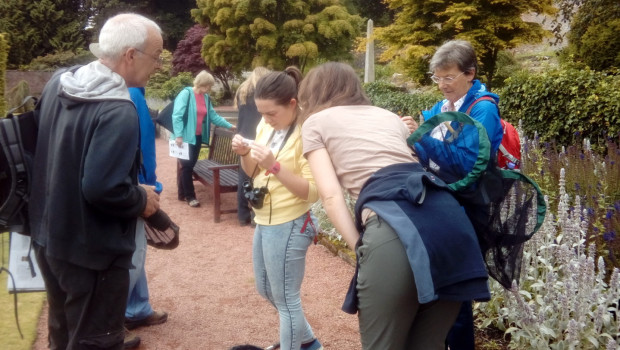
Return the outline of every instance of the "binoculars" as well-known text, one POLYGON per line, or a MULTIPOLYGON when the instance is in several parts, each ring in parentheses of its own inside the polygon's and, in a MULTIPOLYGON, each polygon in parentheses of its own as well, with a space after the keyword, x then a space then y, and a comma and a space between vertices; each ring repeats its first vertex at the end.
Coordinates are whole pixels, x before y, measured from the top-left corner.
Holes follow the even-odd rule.
POLYGON ((253 208, 260 209, 263 207, 265 195, 269 192, 267 187, 263 186, 259 188, 254 188, 252 183, 249 181, 245 181, 243 184, 244 197, 249 201, 253 208))

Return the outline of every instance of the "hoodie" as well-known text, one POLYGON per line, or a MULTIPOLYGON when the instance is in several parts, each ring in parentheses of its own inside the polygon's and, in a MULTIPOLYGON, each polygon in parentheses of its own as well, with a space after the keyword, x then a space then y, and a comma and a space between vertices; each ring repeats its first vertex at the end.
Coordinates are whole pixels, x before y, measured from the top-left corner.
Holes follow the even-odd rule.
POLYGON ((127 268, 131 267, 131 256, 135 247, 134 239, 136 220, 146 207, 146 192, 137 185, 139 162, 139 124, 135 106, 131 102, 124 79, 96 60, 88 65, 57 72, 46 85, 42 94, 38 136, 34 162, 29 208, 32 239, 40 246, 44 247, 47 256, 94 270, 104 270, 112 264, 127 268))

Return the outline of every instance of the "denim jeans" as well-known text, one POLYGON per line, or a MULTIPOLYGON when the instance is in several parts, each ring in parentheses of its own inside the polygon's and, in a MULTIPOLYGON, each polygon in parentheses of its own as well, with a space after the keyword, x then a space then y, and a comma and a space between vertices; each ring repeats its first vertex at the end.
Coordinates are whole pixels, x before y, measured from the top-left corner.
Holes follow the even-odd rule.
POLYGON ((129 294, 127 302, 127 307, 125 313, 125 317, 133 321, 145 319, 154 312, 149 302, 149 293, 145 271, 146 251, 147 245, 145 233, 144 223, 143 219, 138 218, 137 222, 135 239, 136 243, 136 249, 132 257, 132 263, 135 268, 129 270, 129 294))
POLYGON ((308 223, 302 233, 302 228, 309 214, 304 214, 298 218, 283 224, 267 226, 262 224, 256 226, 253 242, 253 263, 257 289, 260 294, 274 305, 279 313, 280 323, 280 344, 282 350, 299 350, 302 343, 310 342, 315 338, 313 332, 304 315, 301 303, 300 290, 305 271, 305 260, 307 250, 315 235, 313 226, 308 223))

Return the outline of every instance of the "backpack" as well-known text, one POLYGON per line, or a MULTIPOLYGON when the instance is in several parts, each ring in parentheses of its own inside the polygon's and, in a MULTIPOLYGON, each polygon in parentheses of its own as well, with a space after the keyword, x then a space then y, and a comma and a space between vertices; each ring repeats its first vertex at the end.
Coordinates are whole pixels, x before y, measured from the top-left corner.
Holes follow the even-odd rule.
MULTIPOLYGON (((515 127, 511 124, 503 119, 500 120, 503 131, 503 135, 501 143, 498 149, 497 160, 497 166, 502 169, 520 169, 521 155, 521 147, 519 135, 515 127)), ((482 96, 474 101, 467 109, 466 114, 469 115, 474 105, 481 101, 488 101, 493 103, 497 106, 496 100, 489 96, 482 96)))
POLYGON ((38 131, 38 116, 40 105, 35 97, 30 96, 25 98, 21 105, 9 111, 6 118, 0 118, 0 145, 3 149, 0 153, 0 232, 9 231, 29 235, 28 218, 28 205, 31 177, 31 172, 38 131), (15 111, 31 102, 33 99, 36 104, 34 110, 19 114, 14 114, 15 111))
POLYGON ((537 184, 519 171, 498 168, 495 158, 490 157, 490 141, 483 125, 466 114, 459 112, 444 112, 431 117, 419 126, 407 139, 408 144, 414 148, 421 164, 428 170, 443 180, 464 209, 476 233, 489 275, 507 289, 511 288, 512 282, 519 280, 523 245, 542 225, 546 212, 544 197, 537 184))

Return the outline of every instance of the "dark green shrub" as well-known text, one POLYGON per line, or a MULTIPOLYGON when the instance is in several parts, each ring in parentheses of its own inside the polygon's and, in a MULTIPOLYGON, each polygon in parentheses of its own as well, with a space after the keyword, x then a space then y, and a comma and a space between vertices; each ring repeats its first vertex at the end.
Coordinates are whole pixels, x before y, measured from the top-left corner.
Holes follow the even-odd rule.
POLYGON ((620 5, 617 0, 589 0, 582 3, 571 22, 571 28, 568 34, 569 44, 569 51, 575 55, 577 59, 582 60, 592 68, 598 70, 604 70, 613 67, 620 68, 620 35, 618 35, 620 28, 620 5))
POLYGON ((87 64, 95 60, 96 58, 91 52, 83 49, 78 49, 75 53, 71 51, 64 51, 50 54, 33 59, 28 65, 21 67, 22 69, 29 70, 52 71, 64 67, 69 67, 81 64, 87 64))
POLYGON ((571 68, 533 74, 520 72, 507 79, 504 87, 500 92, 500 106, 503 118, 515 123, 521 119, 525 134, 532 135, 537 131, 542 140, 555 142, 561 145, 569 145, 577 138, 589 138, 593 144, 604 144, 608 138, 615 139, 620 132, 620 77, 586 69, 580 70, 571 68))
POLYGON ((592 69, 599 70, 604 70, 613 67, 620 68, 620 18, 589 27, 585 34, 581 37, 581 41, 578 50, 579 55, 592 69))
POLYGON ((421 110, 429 109, 438 101, 444 98, 437 90, 423 91, 413 93, 409 93, 402 88, 397 87, 388 83, 382 82, 364 83, 364 88, 373 105, 387 109, 401 116, 405 115, 418 116, 421 110))
POLYGON ((183 72, 174 77, 168 79, 162 84, 158 86, 151 86, 151 84, 147 85, 146 95, 150 97, 158 98, 164 100, 173 100, 176 96, 184 87, 193 85, 193 81, 194 77, 191 73, 187 72, 183 72))

